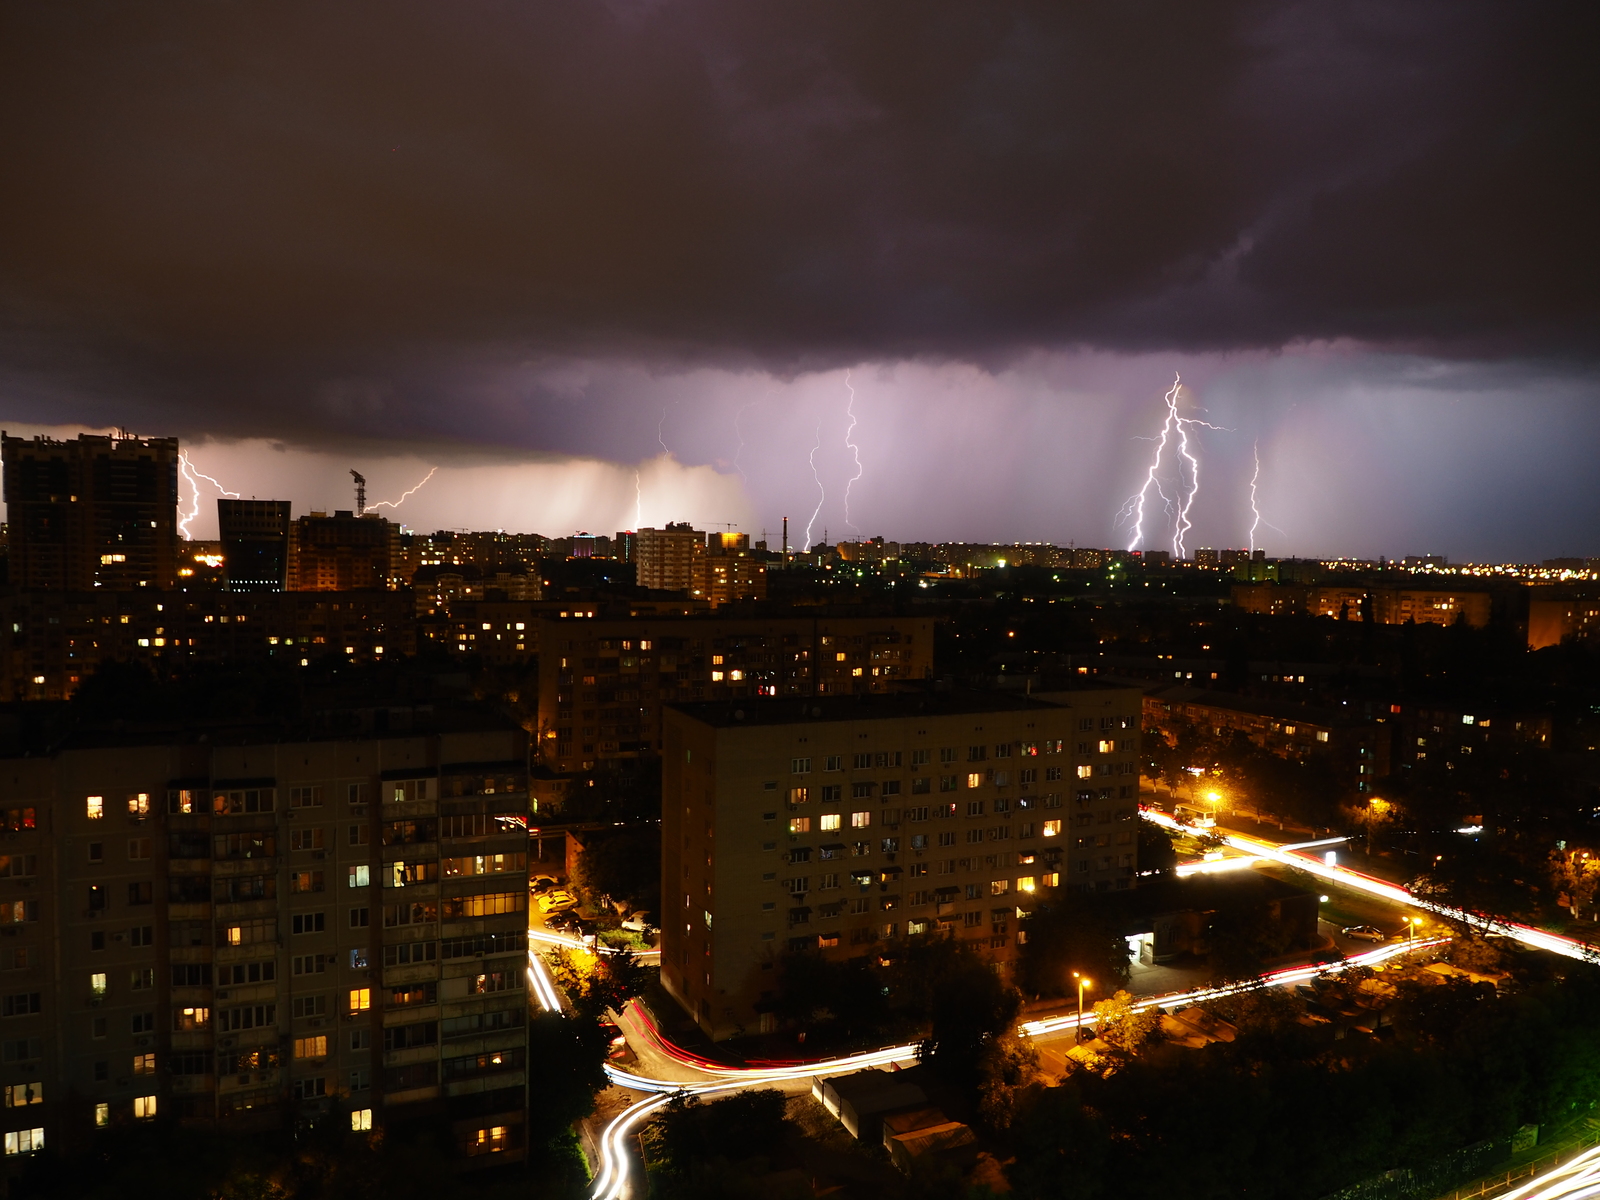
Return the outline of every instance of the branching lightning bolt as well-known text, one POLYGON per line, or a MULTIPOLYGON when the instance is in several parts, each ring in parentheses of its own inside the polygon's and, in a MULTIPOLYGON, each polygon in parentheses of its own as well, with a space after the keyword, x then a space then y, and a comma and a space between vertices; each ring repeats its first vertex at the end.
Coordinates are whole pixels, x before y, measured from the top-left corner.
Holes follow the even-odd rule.
POLYGON ((640 476, 640 472, 636 467, 635 474, 636 496, 636 511, 634 529, 637 530, 642 527, 642 489, 640 476))
POLYGON ((404 501, 421 488, 436 474, 438 467, 434 466, 420 482, 402 494, 398 500, 392 502, 382 501, 368 505, 369 510, 383 507, 398 508, 404 501))
POLYGON ((1144 536, 1143 527, 1147 495, 1152 487, 1170 509, 1171 502, 1162 489, 1158 477, 1161 461, 1177 417, 1176 400, 1180 385, 1179 381, 1175 376, 1175 383, 1165 397, 1168 409, 1167 415, 1157 441, 1155 453, 1147 470, 1146 478, 1140 490, 1130 497, 1119 513, 1117 523, 1130 519, 1134 523, 1128 548, 1129 553, 1139 548, 1144 536))
POLYGON ((178 523, 178 530, 186 540, 190 537, 188 525, 199 515, 199 480, 203 479, 209 482, 224 496, 231 498, 240 498, 240 493, 227 489, 211 476, 197 470, 189 459, 187 451, 179 450, 180 471, 191 485, 191 506, 189 511, 181 517, 178 523))
POLYGON ((661 446, 664 456, 670 456, 671 453, 664 440, 664 423, 671 408, 676 405, 677 401, 672 401, 663 407, 662 415, 658 423, 658 441, 661 446))
POLYGON ((1143 485, 1122 507, 1115 522, 1119 526, 1130 519, 1133 523, 1133 534, 1128 548, 1130 552, 1138 548, 1144 536, 1143 526, 1146 501, 1152 486, 1163 501, 1164 510, 1174 517, 1173 547, 1174 557, 1181 560, 1185 554, 1184 537, 1192 527, 1189 515, 1199 488, 1199 459, 1191 449, 1188 432, 1190 427, 1200 427, 1227 432, 1226 428, 1193 418, 1186 418, 1179 415, 1177 403, 1181 389, 1181 376, 1175 375, 1174 384, 1164 397, 1167 413, 1159 436, 1153 439, 1157 445, 1143 485), (1174 434, 1177 439, 1177 495, 1169 497, 1162 487, 1159 477, 1163 453, 1174 434), (1189 466, 1186 484, 1184 467, 1186 462, 1189 466))
POLYGON ((1254 470, 1250 484, 1250 504, 1253 516, 1253 522, 1249 532, 1249 548, 1253 555, 1255 548, 1257 531, 1262 519, 1257 500, 1257 490, 1260 470, 1259 441, 1253 444, 1254 470))
POLYGON ((844 499, 844 513, 846 522, 860 537, 860 530, 850 519, 850 495, 853 484, 862 477, 863 469, 859 454, 859 447, 851 440, 857 421, 853 408, 856 396, 851 380, 851 370, 847 369, 844 382, 850 393, 850 399, 846 410, 851 420, 844 437, 845 444, 852 450, 855 464, 855 474, 847 481, 844 499))
POLYGON ((808 458, 816 482, 819 489, 819 501, 806 527, 806 550, 810 550, 813 525, 825 501, 825 489, 815 464, 815 455, 820 447, 820 422, 817 427, 815 444, 808 458))

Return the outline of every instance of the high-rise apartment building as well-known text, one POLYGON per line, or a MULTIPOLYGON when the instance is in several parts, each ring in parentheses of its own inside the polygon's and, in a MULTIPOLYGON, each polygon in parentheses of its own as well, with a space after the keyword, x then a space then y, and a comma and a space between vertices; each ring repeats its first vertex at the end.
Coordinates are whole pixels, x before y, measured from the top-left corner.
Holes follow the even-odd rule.
POLYGON ((1102 891, 1130 888, 1135 879, 1140 691, 1089 684, 1047 702, 1010 693, 909 690, 884 695, 668 705, 663 734, 662 982, 713 1039, 775 1028, 771 1010, 785 952, 816 951, 830 958, 886 956, 909 937, 949 935, 972 941, 1004 969, 1014 960, 1034 904, 1066 888, 1102 891))
POLYGON ((663 705, 667 702, 747 697, 758 704, 772 698, 888 691, 903 682, 928 678, 933 670, 933 619, 924 617, 726 617, 710 615, 613 619, 575 617, 539 621, 539 756, 544 767, 563 774, 591 768, 598 762, 661 753, 663 705))
POLYGON ((691 591, 696 587, 699 565, 706 555, 706 535, 685 523, 669 523, 664 529, 644 528, 637 531, 634 549, 638 587, 660 590, 691 591))
POLYGON ((81 434, 76 440, 10 437, 0 432, 0 449, 9 527, 10 583, 24 589, 70 590, 160 588, 172 587, 176 569, 179 439, 81 434))
POLYGON ((287 589, 290 548, 291 507, 288 501, 220 498, 218 502, 218 522, 228 589, 235 592, 281 592, 287 589))
POLYGON ((331 516, 315 511, 293 523, 292 559, 293 589, 300 591, 340 591, 384 589, 391 587, 398 540, 398 527, 384 518, 370 514, 357 516, 350 510, 338 510, 331 516))
POLYGON ((447 1126, 461 1155, 484 1164, 520 1158, 526 1107, 526 761, 523 735, 487 713, 419 708, 386 712, 395 732, 329 740, 291 733, 194 736, 85 735, 47 754, 1 759, 0 962, 0 1087, 26 1101, 0 1109, 6 1148, 84 1146, 99 1127, 161 1117, 246 1128, 324 1109, 338 1096, 361 1127, 447 1126))

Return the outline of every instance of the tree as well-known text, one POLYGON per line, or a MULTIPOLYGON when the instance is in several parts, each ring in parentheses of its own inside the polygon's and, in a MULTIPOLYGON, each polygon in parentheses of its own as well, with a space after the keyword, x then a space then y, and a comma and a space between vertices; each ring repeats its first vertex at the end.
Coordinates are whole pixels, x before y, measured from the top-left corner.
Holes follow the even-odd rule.
POLYGON ((1113 911, 1096 895, 1084 893, 1068 893, 1036 909, 1026 926, 1027 940, 1023 945, 1019 965, 1020 984, 1033 995, 1058 996, 1072 992, 1072 972, 1076 972, 1108 987, 1127 982, 1130 969, 1127 943, 1113 911))
POLYGON ((657 908, 660 903, 660 826, 655 823, 583 834, 583 852, 576 861, 576 882, 597 905, 602 896, 624 901, 633 908, 657 908))
POLYGON ((1022 1006, 1022 995, 999 976, 992 966, 966 944, 950 938, 930 945, 941 952, 926 959, 931 967, 922 1004, 930 1017, 928 1031, 918 1048, 918 1057, 945 1078, 965 1086, 975 1086, 989 1042, 1012 1030, 1022 1006))
POLYGON ((1159 1012, 1151 1008, 1139 1010, 1131 993, 1119 989, 1110 997, 1096 1002, 1093 1009, 1095 1020, 1095 1036, 1119 1054, 1132 1057, 1156 1033, 1160 1024, 1159 1012))
POLYGON ((1137 860, 1140 871, 1164 874, 1171 872, 1177 865, 1177 852, 1171 835, 1164 829, 1146 820, 1139 820, 1137 832, 1137 860))
POLYGON ((1563 901, 1574 919, 1581 919, 1584 913, 1593 907, 1597 890, 1600 890, 1600 859, 1587 850, 1564 845, 1550 852, 1548 861, 1549 877, 1552 888, 1563 901))

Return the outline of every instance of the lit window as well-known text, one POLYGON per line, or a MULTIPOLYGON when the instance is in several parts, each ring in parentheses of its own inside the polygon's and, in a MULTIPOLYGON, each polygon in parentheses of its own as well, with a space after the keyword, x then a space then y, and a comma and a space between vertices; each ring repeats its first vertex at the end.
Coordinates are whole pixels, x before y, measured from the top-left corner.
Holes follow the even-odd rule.
POLYGON ((370 886, 370 867, 365 864, 349 866, 347 874, 347 883, 350 888, 358 888, 370 886))
POLYGON ((503 1152, 509 1146, 509 1126, 495 1126, 476 1130, 469 1138, 466 1148, 467 1155, 473 1156, 503 1152))
POLYGON ((295 1059, 319 1058, 327 1057, 327 1035, 317 1035, 295 1039, 293 1049, 295 1059))
POLYGON ((713 682, 721 682, 724 678, 724 672, 719 670, 713 670, 711 673, 711 678, 713 682))
POLYGON ((153 1119, 157 1114, 157 1098, 154 1094, 146 1096, 134 1097, 134 1114, 137 1119, 153 1119))
POLYGON ((1061 831, 1062 823, 1060 820, 1050 820, 1042 823, 1042 836, 1047 837, 1059 836, 1061 831))
POLYGON ((1091 765, 1085 764, 1077 766, 1076 770, 1078 778, 1083 779, 1091 778, 1093 774, 1093 769, 1091 765))
POLYGON ((859 667, 856 667, 851 670, 852 677, 861 677, 863 674, 863 668, 859 667))
POLYGON ((30 1153, 43 1149, 44 1143, 44 1128, 34 1128, 8 1132, 4 1136, 4 1153, 8 1156, 30 1153))
POLYGON ((149 793, 144 793, 130 794, 127 798, 127 807, 130 815, 143 816, 149 814, 149 793))
POLYGON ((104 814, 104 796, 92 795, 86 798, 86 814, 89 819, 101 819, 104 814))
POLYGON ((966 784, 967 788, 972 789, 979 787, 982 783, 982 774, 974 772, 967 775, 967 780, 966 784))
POLYGON ((841 818, 839 814, 825 814, 820 817, 819 827, 821 831, 835 831, 841 829, 841 818))
POLYGON ((91 991, 94 996, 99 997, 103 997, 107 991, 107 977, 106 973, 95 973, 91 975, 91 991))
POLYGON ((1036 890, 1036 881, 1034 877, 1022 877, 1017 880, 1017 888, 1019 892, 1032 893, 1036 890))
POLYGON ((133 1058, 133 1074, 138 1075, 154 1074, 156 1070, 156 1057, 154 1053, 136 1054, 133 1058))
POLYGON ((42 1082, 6 1085, 4 1089, 5 1107, 19 1107, 43 1103, 42 1082))
POLYGON ((743 671, 735 669, 729 672, 729 677, 731 681, 741 681, 743 678, 743 671))
POLYGON ((1060 876, 1058 872, 1052 872, 1044 874, 1040 877, 1042 886, 1051 888, 1059 886, 1060 880, 1060 876))
POLYGON ((109 1126, 109 1104, 103 1102, 95 1104, 95 1126, 98 1128, 104 1128, 109 1126))
POLYGON ((350 1115, 352 1131, 366 1131, 372 1129, 372 1116, 373 1110, 369 1108, 353 1110, 350 1115))
POLYGON ((368 1011, 371 1006, 371 988, 355 988, 349 990, 347 1012, 354 1013, 368 1011))
POLYGON ((714 655, 712 658, 713 665, 724 665, 724 655, 714 655))
POLYGON ((991 881, 991 895, 1002 895, 1008 893, 1010 889, 1010 881, 1005 879, 991 881))
MULTIPOLYGON (((1098 742, 1098 749, 1100 753, 1112 753, 1115 749, 1115 740, 1103 739, 1098 742)), ((1290 732, 1293 731, 1291 726, 1290 732)))
POLYGON ((789 832, 793 834, 806 833, 810 831, 810 817, 796 816, 789 819, 789 832))
POLYGON ((854 828, 864 828, 870 826, 871 818, 871 813, 867 811, 860 811, 851 813, 851 826, 854 828))

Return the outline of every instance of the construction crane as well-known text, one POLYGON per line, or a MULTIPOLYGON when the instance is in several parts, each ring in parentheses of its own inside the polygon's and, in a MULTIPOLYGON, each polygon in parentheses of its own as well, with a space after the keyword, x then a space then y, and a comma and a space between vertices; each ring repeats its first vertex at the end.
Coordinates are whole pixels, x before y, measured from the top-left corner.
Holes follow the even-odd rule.
POLYGON ((354 480, 356 496, 355 510, 358 517, 363 515, 366 504, 366 481, 363 475, 354 469, 350 469, 349 473, 354 480))

